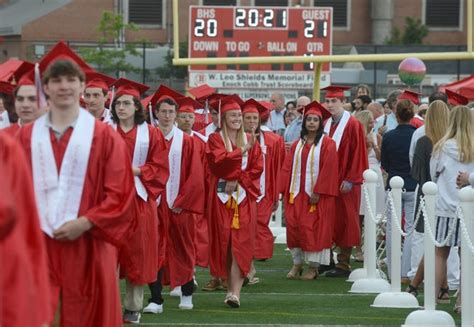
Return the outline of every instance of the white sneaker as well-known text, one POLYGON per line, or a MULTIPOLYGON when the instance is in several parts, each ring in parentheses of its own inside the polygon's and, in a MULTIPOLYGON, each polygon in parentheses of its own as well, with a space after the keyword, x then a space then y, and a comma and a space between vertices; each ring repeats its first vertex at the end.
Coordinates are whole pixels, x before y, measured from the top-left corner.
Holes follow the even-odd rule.
POLYGON ((163 311, 163 304, 158 304, 151 302, 143 309, 143 313, 155 314, 162 313, 163 311))
POLYGON ((193 309, 192 296, 192 295, 188 296, 181 296, 181 300, 179 305, 179 309, 185 310, 189 310, 193 309))
POLYGON ((178 286, 176 287, 170 292, 170 296, 175 297, 180 297, 182 294, 181 288, 182 287, 178 286))

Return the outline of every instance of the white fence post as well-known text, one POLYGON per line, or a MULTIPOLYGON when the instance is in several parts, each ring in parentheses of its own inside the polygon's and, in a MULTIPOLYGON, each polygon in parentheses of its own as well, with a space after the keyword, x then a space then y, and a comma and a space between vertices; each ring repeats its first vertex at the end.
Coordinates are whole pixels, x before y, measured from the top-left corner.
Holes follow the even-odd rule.
POLYGON ((412 294, 405 292, 401 292, 401 234, 397 225, 396 219, 401 221, 402 214, 401 199, 402 189, 404 185, 404 182, 402 178, 398 176, 393 176, 390 181, 391 192, 393 196, 393 204, 396 208, 392 208, 391 214, 392 226, 391 231, 387 231, 387 233, 392 233, 391 242, 391 291, 382 293, 376 297, 372 306, 374 307, 397 308, 419 308, 418 300, 412 294))
MULTIPOLYGON (((349 277, 349 280, 355 276, 363 274, 363 276, 355 281, 350 291, 352 293, 378 293, 385 292, 390 290, 390 286, 388 282, 378 276, 376 266, 376 225, 375 221, 376 217, 376 187, 378 180, 378 176, 372 169, 367 169, 364 173, 364 187, 367 187, 369 197, 364 219, 364 226, 365 230, 364 235, 364 268, 353 271, 349 277)), ((361 196, 365 197, 364 192, 361 196)))
MULTIPOLYGON (((424 242, 424 310, 418 310, 411 313, 406 318, 404 326, 447 326, 445 327, 455 326, 455 323, 452 317, 447 313, 443 311, 436 310, 435 296, 435 247, 431 239, 427 225, 431 226, 435 226, 435 207, 437 191, 437 185, 432 182, 428 182, 423 185, 424 201, 425 199, 426 216, 424 216, 425 221, 424 242)), ((423 210, 421 204, 419 210, 423 210)))
POLYGON ((460 204, 462 211, 462 218, 463 218, 467 233, 462 232, 461 257, 461 292, 462 312, 461 323, 463 327, 468 326, 472 327, 474 324, 473 301, 472 297, 474 296, 473 284, 472 280, 473 268, 472 237, 474 236, 474 225, 473 221, 474 205, 474 190, 470 187, 465 187, 459 191, 460 204))

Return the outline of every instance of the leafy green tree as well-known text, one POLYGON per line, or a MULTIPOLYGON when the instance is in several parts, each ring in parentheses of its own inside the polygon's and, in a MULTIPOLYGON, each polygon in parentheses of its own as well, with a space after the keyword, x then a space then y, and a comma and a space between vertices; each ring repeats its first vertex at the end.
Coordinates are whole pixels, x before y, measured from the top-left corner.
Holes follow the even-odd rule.
MULTIPOLYGON (((137 30, 137 27, 133 24, 124 23, 123 15, 116 15, 109 11, 104 11, 98 26, 98 30, 102 35, 98 41, 98 46, 93 48, 83 48, 79 49, 81 56, 88 62, 96 66, 98 70, 104 73, 117 76, 119 72, 141 72, 141 68, 135 67, 126 61, 127 55, 142 57, 141 53, 137 51, 135 43, 125 43, 123 47, 118 46, 121 31, 132 30, 137 30), (116 45, 114 48, 107 46, 112 42, 116 45)), ((147 43, 145 39, 141 42, 147 43)))
MULTIPOLYGON (((173 77, 179 79, 183 79, 187 77, 188 73, 188 66, 173 66, 172 61, 174 56, 173 51, 170 50, 166 56, 166 65, 157 68, 156 71, 159 76, 163 79, 173 77)), ((188 42, 181 42, 179 46, 179 52, 180 58, 188 58, 188 42)))
POLYGON ((391 37, 385 41, 386 44, 397 45, 418 45, 423 43, 423 39, 428 35, 428 28, 422 24, 421 20, 411 17, 406 17, 405 22, 404 31, 402 32, 396 27, 392 28, 391 37))

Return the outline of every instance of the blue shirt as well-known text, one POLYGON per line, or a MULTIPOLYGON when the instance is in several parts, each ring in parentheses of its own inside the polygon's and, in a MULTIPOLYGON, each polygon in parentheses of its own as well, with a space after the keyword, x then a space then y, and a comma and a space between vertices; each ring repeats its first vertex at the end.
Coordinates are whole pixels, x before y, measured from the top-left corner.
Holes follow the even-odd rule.
POLYGON ((285 109, 277 113, 277 111, 276 110, 272 110, 270 114, 270 118, 267 123, 267 127, 269 127, 272 131, 276 132, 280 132, 280 130, 284 130, 285 126, 283 117, 284 115, 285 109))
POLYGON ((389 182, 393 176, 400 176, 404 181, 404 188, 408 191, 414 191, 416 187, 417 183, 411 176, 411 168, 409 158, 409 152, 411 139, 416 128, 408 124, 401 125, 398 125, 395 129, 385 133, 382 140, 381 155, 381 166, 388 174, 388 179, 386 189, 390 189, 389 182))
MULTIPOLYGON (((394 129, 398 126, 398 123, 395 115, 392 111, 391 113, 387 115, 387 118, 386 123, 387 129, 385 133, 394 129)), ((376 123, 374 128, 375 132, 378 132, 378 129, 382 127, 385 116, 385 115, 380 116, 382 117, 377 118, 376 123)))
POLYGON ((302 124, 303 120, 302 116, 295 118, 289 125, 288 125, 284 134, 284 140, 286 143, 291 142, 291 143, 299 139, 301 135, 302 124))

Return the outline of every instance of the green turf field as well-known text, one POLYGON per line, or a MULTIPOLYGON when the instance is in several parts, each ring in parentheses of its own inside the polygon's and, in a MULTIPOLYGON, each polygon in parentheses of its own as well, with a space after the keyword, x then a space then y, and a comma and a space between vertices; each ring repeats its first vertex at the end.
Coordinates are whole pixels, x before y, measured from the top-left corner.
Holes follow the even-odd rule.
MULTIPOLYGON (((194 309, 190 311, 178 310, 179 299, 165 294, 164 313, 156 315, 142 315, 141 326, 184 326, 188 325, 199 326, 246 326, 307 325, 350 325, 399 326, 404 323, 406 316, 413 310, 409 309, 386 309, 370 308, 376 295, 359 295, 347 293, 352 284, 342 279, 327 278, 323 276, 316 280, 312 281, 286 280, 286 274, 291 267, 291 258, 290 254, 283 245, 276 245, 273 258, 265 262, 257 262, 256 266, 261 283, 243 288, 241 298, 241 307, 233 310, 223 303, 225 295, 224 291, 212 292, 204 292, 199 289, 193 296, 194 309)), ((454 297, 450 304, 440 305, 437 309, 446 311, 454 317, 457 324, 460 324, 460 317, 453 313, 454 297)), ((200 268, 197 273, 197 278, 201 288, 209 279, 208 271, 200 268)), ((150 293, 147 287, 145 294, 146 299, 150 293)), ((423 295, 418 298, 422 306, 423 295)))

